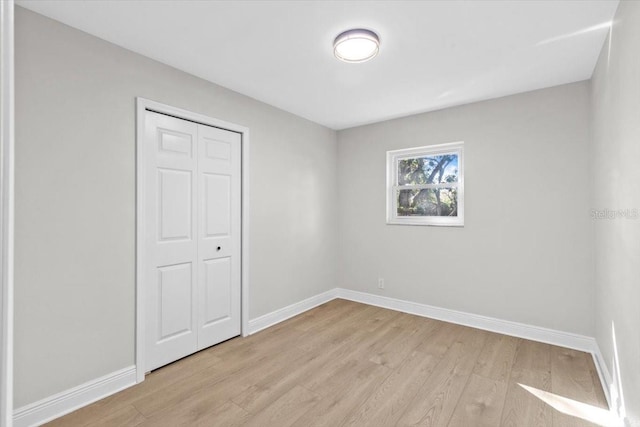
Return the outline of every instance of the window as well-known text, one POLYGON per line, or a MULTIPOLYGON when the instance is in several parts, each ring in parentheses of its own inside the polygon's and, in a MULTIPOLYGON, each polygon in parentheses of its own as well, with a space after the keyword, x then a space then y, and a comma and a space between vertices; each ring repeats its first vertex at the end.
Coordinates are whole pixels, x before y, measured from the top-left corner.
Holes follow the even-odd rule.
POLYGON ((453 143, 406 149, 387 152, 387 223, 393 224, 448 226, 464 226, 463 157, 463 142, 453 143))

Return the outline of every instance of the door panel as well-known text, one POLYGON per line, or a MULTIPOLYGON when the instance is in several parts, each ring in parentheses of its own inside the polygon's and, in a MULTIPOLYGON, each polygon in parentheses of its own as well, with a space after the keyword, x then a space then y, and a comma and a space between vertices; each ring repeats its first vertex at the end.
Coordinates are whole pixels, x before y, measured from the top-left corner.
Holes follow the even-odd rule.
POLYGON ((227 236, 230 234, 231 216, 231 177, 228 175, 220 175, 205 173, 203 174, 204 190, 204 225, 205 237, 227 236))
POLYGON ((145 209, 146 215, 145 244, 146 338, 147 370, 151 370, 240 334, 240 241, 241 141, 240 134, 191 122, 152 112, 146 112, 145 121, 145 209))
POLYGON ((160 343, 177 335, 192 332, 192 324, 191 320, 192 312, 192 294, 191 296, 192 266, 191 262, 177 265, 162 267, 158 268, 158 288, 159 298, 158 317, 160 321, 159 335, 156 342, 160 343))
POLYGON ((159 224, 158 236, 160 242, 171 240, 183 239, 187 240, 191 238, 191 212, 192 208, 191 195, 192 176, 190 171, 162 169, 158 167, 158 205, 159 209, 158 216, 158 226, 159 224))
POLYGON ((215 160, 229 161, 231 152, 231 144, 227 142, 223 141, 219 141, 214 139, 203 136, 203 140, 205 145, 205 156, 210 159, 215 160))
POLYGON ((205 295, 203 326, 206 327, 216 322, 228 320, 232 314, 231 306, 232 302, 232 296, 230 291, 231 277, 231 259, 227 257, 225 258, 213 259, 204 261, 205 275, 204 285, 205 295))
POLYGON ((172 156, 179 155, 183 155, 187 158, 192 158, 193 144, 193 140, 192 135, 166 129, 158 129, 160 136, 160 140, 159 155, 168 155, 172 156))

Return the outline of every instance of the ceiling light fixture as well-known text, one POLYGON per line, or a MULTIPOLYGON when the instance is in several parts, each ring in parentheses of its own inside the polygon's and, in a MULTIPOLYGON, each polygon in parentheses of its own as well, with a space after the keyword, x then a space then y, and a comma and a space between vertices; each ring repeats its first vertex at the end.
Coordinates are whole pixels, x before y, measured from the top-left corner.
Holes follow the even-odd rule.
POLYGON ((369 60, 376 56, 379 50, 380 42, 378 35, 372 31, 364 29, 352 29, 339 34, 334 41, 334 55, 339 59, 345 62, 354 63, 364 62, 369 60))

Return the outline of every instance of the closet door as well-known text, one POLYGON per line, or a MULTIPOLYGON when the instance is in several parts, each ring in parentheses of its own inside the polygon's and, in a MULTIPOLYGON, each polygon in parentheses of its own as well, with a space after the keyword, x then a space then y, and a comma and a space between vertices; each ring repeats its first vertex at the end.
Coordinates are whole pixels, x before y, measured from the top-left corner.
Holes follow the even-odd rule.
POLYGON ((198 158, 198 168, 200 213, 198 241, 198 260, 199 270, 198 291, 199 297, 198 316, 198 349, 205 348, 240 334, 241 324, 240 308, 241 304, 241 220, 241 173, 241 134, 208 126, 198 125, 198 147, 201 154, 198 158))
POLYGON ((240 330, 240 135, 235 133, 152 112, 146 112, 145 125, 145 238, 146 352, 146 370, 150 371, 202 349, 238 335, 240 330))

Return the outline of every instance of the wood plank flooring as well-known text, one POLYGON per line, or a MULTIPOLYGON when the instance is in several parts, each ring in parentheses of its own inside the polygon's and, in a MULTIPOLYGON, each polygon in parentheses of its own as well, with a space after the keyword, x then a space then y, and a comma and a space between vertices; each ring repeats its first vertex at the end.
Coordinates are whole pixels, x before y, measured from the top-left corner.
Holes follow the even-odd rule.
POLYGON ((552 408, 519 385, 523 384, 605 409, 606 403, 590 354, 575 351, 342 300, 335 300, 247 338, 235 338, 150 373, 144 382, 51 422, 50 426, 275 426, 452 426, 590 426, 588 421, 566 415, 552 408))

